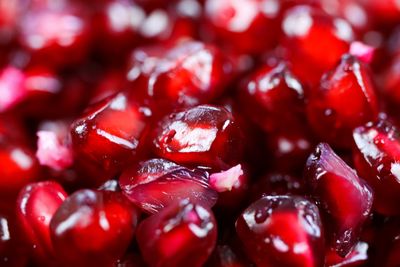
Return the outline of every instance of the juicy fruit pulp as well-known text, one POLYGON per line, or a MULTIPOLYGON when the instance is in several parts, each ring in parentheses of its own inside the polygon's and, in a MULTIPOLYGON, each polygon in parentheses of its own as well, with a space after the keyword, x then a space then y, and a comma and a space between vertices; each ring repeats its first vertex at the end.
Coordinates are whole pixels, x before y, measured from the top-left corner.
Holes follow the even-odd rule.
POLYGON ((107 191, 81 190, 76 192, 66 199, 53 216, 50 225, 50 233, 56 257, 61 258, 62 262, 65 266, 75 265, 80 266, 85 266, 92 264, 98 264, 105 266, 114 263, 117 259, 123 255, 128 246, 135 231, 138 217, 137 212, 130 202, 120 193, 107 191))
POLYGON ((68 196, 61 186, 55 182, 40 182, 35 184, 31 184, 23 188, 17 200, 17 214, 21 230, 28 236, 28 240, 32 249, 34 256, 39 264, 48 265, 54 264, 55 258, 53 247, 50 237, 50 222, 54 214, 65 199, 68 196))
POLYGON ((207 207, 212 207, 216 202, 218 195, 209 185, 208 173, 202 170, 196 169, 189 169, 166 160, 160 159, 153 159, 148 161, 139 163, 139 166, 135 166, 124 171, 119 180, 121 188, 125 195, 134 203, 145 211, 152 213, 156 213, 169 205, 179 199, 190 199, 207 207))
POLYGON ((396 0, 80 0, 0 0, 0 267, 60 267, 65 266, 134 267, 182 267, 399 266, 400 164, 399 104, 400 100, 400 7, 396 0))
POLYGON ((216 243, 216 223, 211 211, 207 208, 201 205, 193 203, 187 200, 184 200, 173 204, 156 214, 142 221, 138 228, 138 242, 145 260, 151 267, 160 266, 166 267, 179 266, 189 266, 201 267, 211 253, 216 243))
POLYGON ((195 166, 203 166, 218 169, 224 168, 240 160, 241 154, 241 133, 235 121, 233 116, 229 111, 222 107, 206 105, 191 108, 181 112, 171 114, 162 119, 155 129, 153 143, 153 149, 156 154, 179 163, 195 166))
POLYGON ((323 243, 323 232, 318 209, 313 203, 301 197, 279 196, 265 196, 253 203, 241 214, 236 223, 236 229, 240 239, 241 239, 250 258, 259 266, 321 266, 323 263, 323 259, 320 255, 320 251, 323 243))
POLYGON ((328 215, 331 220, 333 237, 332 238, 333 246, 341 257, 346 256, 352 249, 356 243, 363 224, 368 217, 372 208, 373 196, 373 192, 366 182, 358 177, 354 170, 347 166, 345 162, 338 157, 327 144, 322 143, 317 146, 315 151, 309 158, 307 162, 305 176, 323 209, 328 215), (342 198, 346 195, 345 199, 342 198))
POLYGON ((400 140, 397 128, 388 122, 380 121, 376 123, 368 123, 367 125, 356 128, 353 133, 355 145, 354 161, 358 172, 367 180, 375 192, 374 207, 379 213, 390 215, 397 215, 400 211, 397 204, 398 202, 400 186, 397 169, 400 153, 400 140))
POLYGON ((344 55, 339 64, 333 71, 326 74, 321 80, 319 88, 311 92, 307 111, 310 124, 315 131, 321 138, 341 147, 348 147, 351 143, 351 133, 354 128, 377 118, 378 114, 378 104, 373 85, 365 65, 352 55, 344 55))

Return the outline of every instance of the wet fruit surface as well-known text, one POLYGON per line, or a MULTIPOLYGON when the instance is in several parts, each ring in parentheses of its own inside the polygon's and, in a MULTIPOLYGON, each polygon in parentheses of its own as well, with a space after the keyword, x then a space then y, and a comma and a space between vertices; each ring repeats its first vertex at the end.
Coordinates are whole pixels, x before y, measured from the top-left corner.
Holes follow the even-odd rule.
POLYGON ((214 217, 210 210, 201 205, 192 203, 186 200, 184 200, 173 204, 160 212, 146 219, 139 225, 138 232, 138 241, 141 252, 142 251, 145 261, 151 266, 184 266, 188 265, 195 266, 202 266, 214 248, 216 240, 216 225, 214 217))
POLYGON ((241 214, 236 223, 236 229, 240 239, 241 239, 250 258, 259 266, 321 266, 323 259, 320 254, 321 244, 323 244, 323 233, 318 208, 312 203, 305 199, 300 197, 280 196, 265 196, 253 203, 241 214))
POLYGON ((153 142, 153 149, 156 154, 162 157, 181 163, 197 166, 204 166, 219 169, 236 162, 240 159, 242 146, 240 142, 242 136, 232 114, 224 108, 216 106, 203 105, 188 109, 182 112, 172 113, 160 121, 155 131, 153 142))
POLYGON ((400 267, 399 219, 400 211, 400 4, 394 0, 81 0, 0 0, 0 266, 9 267, 283 267, 400 267))
POLYGON ((115 262, 126 250, 135 231, 138 217, 137 212, 130 202, 120 193, 108 191, 81 190, 76 192, 68 198, 64 202, 53 216, 50 223, 50 233, 56 257, 62 258, 62 261, 65 266, 72 264, 80 266, 85 266, 88 264, 94 263, 106 266, 115 262))
POLYGON ((366 182, 357 176, 354 170, 349 167, 344 161, 339 158, 327 144, 321 142, 317 147, 313 154, 308 158, 306 166, 305 176, 320 204, 329 217, 332 225, 332 240, 333 246, 341 257, 346 256, 352 249, 356 243, 363 224, 368 217, 372 208, 373 196, 373 192, 366 182), (346 200, 341 199, 344 194, 346 194, 346 200))

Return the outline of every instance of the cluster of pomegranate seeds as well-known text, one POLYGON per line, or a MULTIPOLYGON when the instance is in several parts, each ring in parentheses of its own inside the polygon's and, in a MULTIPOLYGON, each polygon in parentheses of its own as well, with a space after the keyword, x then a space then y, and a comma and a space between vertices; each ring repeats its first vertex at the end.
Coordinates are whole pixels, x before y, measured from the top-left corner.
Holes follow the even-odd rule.
POLYGON ((328 267, 400 267, 400 4, 395 0, 5 0, 0 0, 0 267, 90 267, 328 267))

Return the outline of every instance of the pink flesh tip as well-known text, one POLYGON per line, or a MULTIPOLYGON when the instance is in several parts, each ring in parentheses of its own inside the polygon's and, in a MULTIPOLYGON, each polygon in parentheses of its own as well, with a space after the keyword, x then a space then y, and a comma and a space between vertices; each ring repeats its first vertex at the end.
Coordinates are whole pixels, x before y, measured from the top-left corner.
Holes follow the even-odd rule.
POLYGON ((11 67, 6 67, 0 75, 0 112, 11 108, 20 102, 27 95, 27 91, 24 85, 24 77, 23 73, 19 70, 15 68, 11 67))
POLYGON ((73 155, 72 151, 70 147, 62 143, 54 132, 50 131, 40 131, 36 133, 38 137, 36 157, 37 157, 41 165, 47 166, 53 169, 58 171, 63 170, 69 167, 73 164, 73 155))
POLYGON ((233 187, 239 186, 240 182, 239 178, 244 174, 242 168, 243 167, 239 164, 227 170, 222 172, 216 173, 210 175, 209 182, 212 188, 218 192, 222 192, 231 191, 233 187))
POLYGON ((375 48, 371 46, 365 44, 361 42, 353 42, 350 47, 350 51, 349 51, 351 55, 355 56, 361 60, 366 63, 371 63, 374 55, 375 48))

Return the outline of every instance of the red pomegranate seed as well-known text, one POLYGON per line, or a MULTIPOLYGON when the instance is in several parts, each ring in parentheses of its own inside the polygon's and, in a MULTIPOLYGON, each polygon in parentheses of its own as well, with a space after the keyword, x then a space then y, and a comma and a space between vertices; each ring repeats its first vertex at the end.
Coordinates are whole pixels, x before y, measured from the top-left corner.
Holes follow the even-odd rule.
POLYGON ((134 166, 124 171, 119 179, 119 183, 124 194, 134 203, 146 212, 155 213, 160 211, 167 206, 179 200, 187 199, 203 205, 207 207, 211 207, 217 202, 217 193, 210 187, 208 179, 208 173, 202 170, 196 169, 189 169, 166 160, 160 159, 152 159, 138 164, 138 166, 134 166))
POLYGON ((102 56, 104 56, 108 59, 116 59, 126 55, 129 50, 137 44, 140 39, 138 31, 146 18, 146 13, 135 1, 123 0, 112 0, 108 1, 103 1, 106 3, 100 3, 91 21, 91 28, 95 36, 95 40, 98 44, 96 48, 98 49, 102 56))
POLYGON ((282 25, 284 33, 283 43, 287 50, 289 59, 293 62, 293 71, 301 80, 314 84, 318 83, 320 78, 323 73, 333 68, 342 55, 349 50, 350 43, 353 39, 353 31, 350 25, 343 19, 331 17, 319 9, 308 6, 296 6, 288 11, 285 15, 283 19, 282 25), (308 65, 303 63, 308 61, 308 65))
POLYGON ((217 232, 215 219, 211 211, 207 208, 199 204, 194 204, 187 200, 183 200, 169 206, 158 213, 146 219, 139 225, 137 237, 139 247, 145 260, 150 267, 187 266, 199 267, 203 265, 212 252, 216 242, 216 236, 217 232))
POLYGON ((317 146, 317 148, 309 158, 306 165, 305 177, 311 186, 314 196, 316 197, 329 218, 329 223, 332 224, 332 246, 335 248, 339 255, 343 257, 347 255, 357 243, 360 236, 361 228, 368 217, 371 211, 373 199, 373 192, 366 182, 357 176, 356 172, 352 169, 338 156, 333 151, 328 144, 322 143, 317 146))
POLYGON ((170 114, 160 121, 154 133, 153 148, 154 152, 159 156, 179 163, 192 165, 196 166, 200 165, 217 169, 223 169, 231 166, 236 163, 241 156, 242 145, 240 141, 242 137, 241 133, 231 113, 224 108, 207 105, 202 105, 179 112, 170 114))
POLYGON ((69 64, 73 64, 81 62, 86 55, 90 37, 88 22, 83 14, 77 7, 66 1, 60 1, 58 5, 51 5, 49 2, 41 6, 38 4, 25 13, 19 25, 20 27, 19 41, 24 48, 31 54, 33 65, 47 65, 57 67, 62 67, 69 64))
POLYGON ((307 109, 309 121, 312 127, 321 138, 335 145, 348 147, 351 143, 351 133, 354 128, 377 118, 378 112, 378 105, 370 75, 365 65, 352 56, 348 55, 344 55, 341 61, 335 69, 324 76, 321 81, 319 88, 311 93, 307 109))
POLYGON ((258 266, 270 267, 274 266, 323 266, 324 261, 322 227, 319 215, 318 209, 316 205, 301 197, 281 196, 265 196, 252 204, 241 214, 236 223, 236 229, 248 255, 258 266))
POLYGON ((31 182, 36 181, 39 177, 40 167, 35 157, 34 153, 30 148, 23 144, 14 143, 1 140, 0 137, 0 192, 1 198, 14 197, 16 196, 22 187, 31 182))
POLYGON ((400 165, 398 163, 400 159, 400 141, 398 129, 390 123, 386 121, 380 121, 376 123, 368 123, 367 125, 356 128, 353 133, 355 145, 354 152, 354 162, 357 170, 361 177, 365 178, 374 190, 375 195, 374 202, 374 209, 380 213, 387 215, 395 215, 400 214, 400 209, 397 203, 400 201, 400 183, 399 179, 400 175, 399 170, 400 165))
POLYGON ((66 199, 54 215, 50 224, 50 231, 55 253, 59 262, 66 266, 88 266, 93 264, 100 266, 110 266, 116 262, 125 252, 132 239, 135 230, 138 217, 137 212, 131 204, 121 193, 108 191, 81 190, 76 192, 66 199))
POLYGON ((130 99, 127 93, 119 93, 113 97, 91 106, 89 110, 79 118, 72 123, 71 130, 73 148, 77 157, 82 157, 96 164, 106 170, 113 172, 118 171, 131 162, 137 157, 138 150, 141 143, 141 138, 145 128, 148 118, 151 114, 149 109, 130 99))
POLYGON ((207 31, 211 38, 215 39, 217 43, 227 47, 228 49, 243 53, 258 54, 263 52, 271 48, 276 44, 279 34, 279 21, 280 3, 273 0, 251 0, 247 1, 233 0, 207 0, 205 3, 205 12, 207 31))
POLYGON ((280 61, 273 66, 266 65, 250 76, 247 81, 241 89, 240 99, 245 113, 257 124, 267 132, 282 130, 294 124, 298 124, 305 121, 304 89, 300 82, 292 73, 285 62, 280 61))
POLYGON ((63 202, 67 196, 67 195, 63 189, 58 183, 50 181, 46 181, 27 185, 27 186, 22 189, 17 200, 17 214, 19 223, 22 231, 28 242, 31 247, 32 256, 35 258, 38 264, 48 265, 55 264, 56 259, 54 254, 53 247, 50 237, 50 221, 56 211, 63 202))
POLYGON ((142 92, 143 96, 153 102, 157 112, 162 115, 176 107, 188 107, 209 102, 221 95, 227 84, 231 79, 233 68, 232 64, 217 47, 200 42, 194 41, 187 41, 178 44, 169 49, 163 46, 152 47, 144 49, 138 49, 134 51, 130 68, 126 77, 131 81, 131 88, 142 92))

